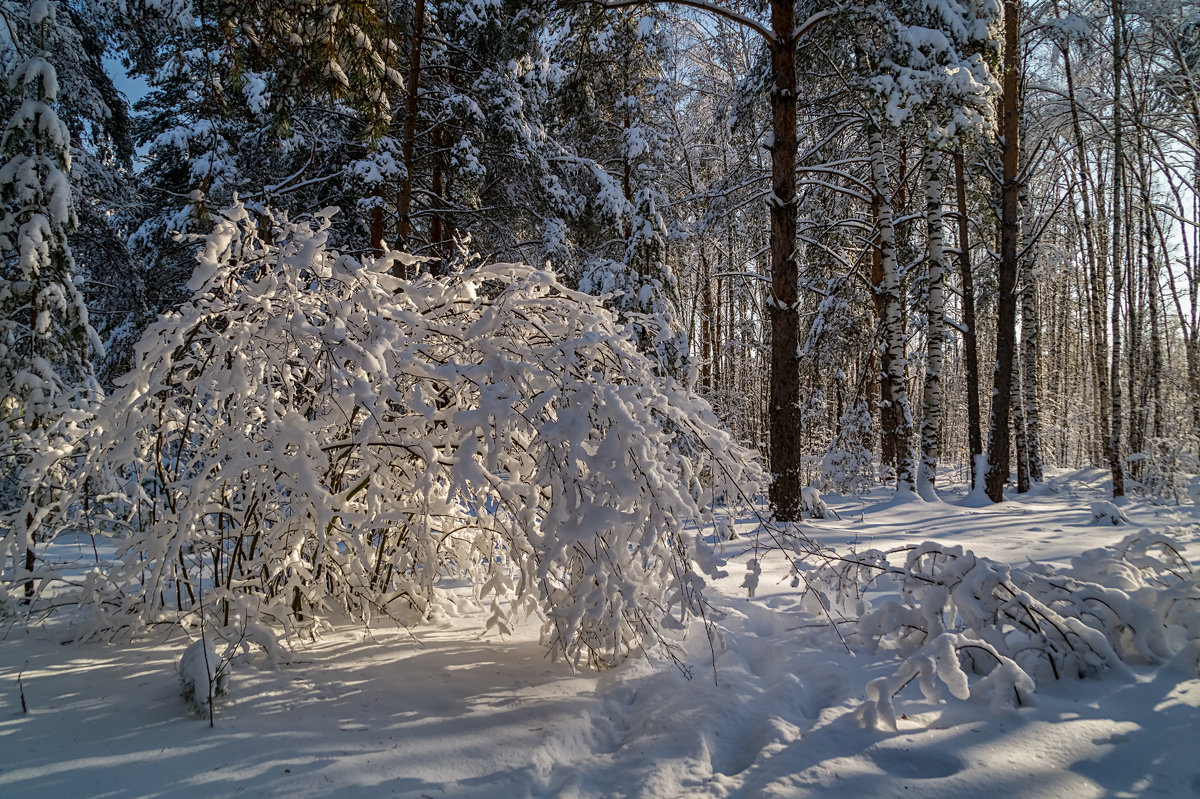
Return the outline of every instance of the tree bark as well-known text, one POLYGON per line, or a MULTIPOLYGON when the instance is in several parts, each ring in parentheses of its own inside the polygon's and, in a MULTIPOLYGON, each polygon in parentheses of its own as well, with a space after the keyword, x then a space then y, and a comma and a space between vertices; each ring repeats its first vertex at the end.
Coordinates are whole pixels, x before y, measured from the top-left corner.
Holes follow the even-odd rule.
POLYGON ((888 410, 892 413, 892 429, 883 431, 892 437, 896 461, 896 491, 914 491, 916 478, 912 448, 913 424, 905 377, 905 339, 903 325, 903 305, 896 253, 895 232, 883 145, 882 130, 874 120, 867 124, 873 188, 878 204, 878 230, 883 282, 874 289, 883 297, 883 355, 886 369, 883 373, 881 404, 885 418, 888 410))
MULTIPOLYGON (((889 349, 882 344, 874 349, 869 364, 873 371, 869 385, 872 411, 878 420, 880 439, 880 463, 893 479, 896 472, 895 409, 885 398, 884 383, 892 370, 889 349)), ((883 288, 884 276, 879 237, 879 222, 880 200, 878 194, 872 194, 870 209, 872 227, 876 232, 871 251, 871 274, 872 298, 877 326, 880 331, 884 330, 884 320, 886 312, 883 288)))
MULTIPOLYGON (((26 528, 28 539, 30 543, 26 548, 25 557, 25 569, 27 573, 32 574, 36 565, 36 559, 35 552, 32 546, 34 517, 32 513, 27 513, 26 518, 26 528)), ((25 584, 24 589, 25 597, 32 598, 35 593, 35 582, 31 577, 25 584)))
POLYGON ((1150 175, 1151 161, 1147 148, 1143 148, 1144 162, 1141 172, 1142 216, 1142 233, 1145 251, 1148 292, 1148 309, 1150 328, 1149 374, 1151 403, 1150 408, 1154 420, 1148 427, 1156 445, 1160 445, 1164 432, 1163 425, 1165 409, 1162 385, 1163 360, 1161 323, 1159 314, 1160 290, 1159 266, 1155 251, 1154 208, 1152 200, 1150 175))
POLYGON ((770 200, 771 293, 769 311, 772 335, 770 397, 770 457, 773 479, 770 489, 770 501, 777 520, 787 522, 801 519, 801 452, 802 424, 800 404, 798 269, 794 254, 796 237, 797 84, 795 69, 795 41, 796 13, 794 0, 771 0, 771 27, 774 34, 771 46, 773 85, 771 103, 773 141, 770 148, 772 165, 772 193, 770 200))
POLYGON ((1122 39, 1123 35, 1123 12, 1121 0, 1112 0, 1113 26, 1113 68, 1114 82, 1113 133, 1114 153, 1111 247, 1113 270, 1111 386, 1112 420, 1110 435, 1110 466, 1112 474, 1112 493, 1114 497, 1124 496, 1125 491, 1122 452, 1123 413, 1120 368, 1122 341, 1122 329, 1120 317, 1123 276, 1121 223, 1122 219, 1122 192, 1124 177, 1121 96, 1121 77, 1123 61, 1122 39))
POLYGON ((942 399, 941 378, 944 356, 945 321, 944 316, 944 231, 942 207, 942 184, 938 174, 941 162, 941 153, 931 148, 925 154, 925 169, 928 283, 927 312, 927 352, 922 401, 921 446, 921 461, 918 479, 918 491, 924 499, 931 501, 937 498, 934 489, 940 449, 939 435, 942 399))
POLYGON ((1016 457, 1017 475, 1017 493, 1027 493, 1030 487, 1029 468, 1029 455, 1022 386, 1020 378, 1019 357, 1014 367, 1014 382, 1011 400, 1011 412, 1013 435, 1013 443, 1016 457))
POLYGON ((986 480, 986 493, 993 502, 1003 502, 1003 491, 1010 473, 1010 405, 1012 396, 1015 347, 1016 285, 1019 232, 1019 94, 1021 67, 1019 30, 1020 9, 1018 0, 1004 0, 1004 24, 1005 30, 1003 88, 1001 107, 1001 149, 1002 175, 1001 198, 1001 246, 998 266, 997 329, 996 358, 989 438, 989 465, 986 480))
POLYGON ((981 417, 978 378, 979 372, 974 287, 969 245, 969 220, 967 204, 964 154, 959 148, 954 154, 955 176, 959 222, 958 241, 963 323, 963 340, 965 355, 968 421, 968 439, 972 487, 979 477, 976 473, 977 457, 982 454, 981 417))
POLYGON ((1025 456, 1023 464, 1026 471, 1026 480, 1019 482, 1027 492, 1030 482, 1043 482, 1044 472, 1043 461, 1041 452, 1039 391, 1040 369, 1040 334, 1036 303, 1037 274, 1033 238, 1033 226, 1027 198, 1023 188, 1021 192, 1022 224, 1022 246, 1020 294, 1021 330, 1021 392, 1025 456))

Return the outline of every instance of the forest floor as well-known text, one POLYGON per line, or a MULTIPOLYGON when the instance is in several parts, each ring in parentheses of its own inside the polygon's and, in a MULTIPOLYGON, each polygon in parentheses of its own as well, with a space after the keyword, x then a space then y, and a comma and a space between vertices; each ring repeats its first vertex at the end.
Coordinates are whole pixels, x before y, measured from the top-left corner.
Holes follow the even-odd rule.
MULTIPOLYGON (((293 642, 291 662, 277 666, 237 664, 228 698, 218 703, 213 727, 182 700, 176 665, 187 642, 181 630, 127 646, 61 643, 66 631, 56 622, 0 628, 0 796, 7 797, 487 797, 972 797, 976 798, 1200 796, 1200 680, 1193 657, 1082 681, 1039 682, 1035 705, 999 712, 976 699, 929 703, 913 685, 897 699, 898 732, 863 729, 853 716, 869 680, 897 669, 895 653, 850 654, 830 625, 802 610, 782 557, 766 557, 755 598, 740 588, 749 536, 728 543, 730 577, 710 584, 709 599, 719 614, 715 659, 704 635, 691 635, 685 648, 691 679, 669 663, 634 659, 601 674, 547 661, 532 622, 506 637, 480 635, 486 613, 467 607, 411 631, 386 627, 334 629, 315 642, 293 642)), ((1141 529, 1173 530, 1191 564, 1200 564, 1200 508, 1155 506, 1135 499, 1123 504, 1129 525, 1095 524, 1088 506, 1109 490, 1103 472, 1061 474, 1036 491, 996 506, 980 507, 949 489, 940 503, 895 503, 883 489, 865 499, 825 497, 841 517, 804 524, 811 538, 838 548, 882 548, 936 539, 1010 564, 1065 560, 1141 529)), ((92 556, 90 541, 76 546, 79 557, 92 556)))

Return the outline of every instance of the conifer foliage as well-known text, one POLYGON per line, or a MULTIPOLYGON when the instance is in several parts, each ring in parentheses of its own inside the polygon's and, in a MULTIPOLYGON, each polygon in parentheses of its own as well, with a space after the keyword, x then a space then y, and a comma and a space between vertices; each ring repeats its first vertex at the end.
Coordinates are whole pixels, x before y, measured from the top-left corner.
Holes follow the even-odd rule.
MULTIPOLYGON (((89 355, 100 348, 73 276, 74 265, 67 237, 75 223, 68 172, 70 167, 69 134, 55 111, 58 89, 57 73, 48 59, 54 47, 55 3, 37 0, 16 26, 29 40, 13 44, 23 56, 8 80, 18 102, 0 140, 0 369, 0 530, 4 531, 1 567, 10 575, 29 577, 35 567, 37 539, 50 518, 63 508, 78 431, 95 391, 89 355)), ((31 578, 24 583, 26 596, 35 592, 35 585, 31 578)))

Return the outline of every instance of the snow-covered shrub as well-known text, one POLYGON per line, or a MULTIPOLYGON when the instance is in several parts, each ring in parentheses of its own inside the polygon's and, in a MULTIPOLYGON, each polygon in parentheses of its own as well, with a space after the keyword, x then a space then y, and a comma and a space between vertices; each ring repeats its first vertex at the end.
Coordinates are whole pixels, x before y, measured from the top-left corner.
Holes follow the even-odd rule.
POLYGON ((803 513, 814 519, 823 519, 831 517, 829 516, 837 517, 836 512, 829 508, 821 496, 820 492, 815 487, 809 486, 805 486, 802 490, 802 509, 803 513))
POLYGON ((1145 532, 1131 535, 1115 546, 1083 553, 1067 570, 1033 564, 1021 569, 982 558, 969 551, 930 542, 885 552, 874 550, 846 557, 805 540, 796 542, 796 583, 802 582, 815 610, 826 616, 840 616, 853 622, 848 639, 872 652, 882 649, 894 652, 903 660, 895 673, 872 681, 858 719, 868 726, 896 727, 891 698, 916 678, 929 701, 941 701, 943 684, 952 696, 962 699, 987 696, 993 705, 1020 705, 1031 696, 1037 679, 1085 678, 1107 671, 1124 671, 1124 663, 1161 663, 1200 636, 1200 581, 1169 537, 1145 532), (972 683, 968 674, 984 675, 972 683))
POLYGON ((927 702, 938 703, 946 700, 941 685, 955 698, 963 700, 987 695, 993 708, 1002 709, 1027 704, 1035 688, 1034 681, 1012 660, 999 653, 988 643, 965 635, 947 632, 941 634, 905 659, 894 674, 873 679, 866 687, 867 699, 854 712, 861 726, 894 730, 898 727, 892 699, 915 678, 927 702), (973 665, 980 658, 990 662, 986 677, 972 686, 967 674, 963 669, 964 662, 973 665))
POLYGON ((1090 503, 1090 510, 1093 523, 1117 525, 1128 522, 1128 519, 1122 510, 1109 501, 1101 500, 1090 503))
POLYGON ((871 448, 874 433, 870 411, 866 402, 862 401, 851 406, 840 416, 838 433, 828 447, 820 464, 819 476, 822 489, 847 494, 864 494, 877 484, 876 464, 871 448))
POLYGON ((236 205, 216 218, 192 282, 193 300, 149 328, 138 346, 136 367, 107 402, 94 446, 96 466, 115 469, 123 481, 108 503, 126 526, 117 568, 95 595, 114 623, 183 619, 196 612, 209 613, 209 627, 235 637, 247 623, 265 622, 289 632, 307 628, 335 611, 366 621, 377 614, 425 616, 441 580, 465 577, 492 609, 488 626, 504 630, 517 612, 542 614, 546 642, 556 654, 607 664, 654 640, 673 614, 678 622, 698 609, 702 581, 693 569, 704 542, 684 521, 708 522, 714 497, 734 497, 763 478, 755 458, 732 442, 703 401, 658 370, 598 299, 564 288, 551 273, 521 265, 475 266, 458 275, 402 281, 388 274, 399 253, 361 262, 326 247, 330 211, 305 222, 258 218, 236 205))
POLYGON ((1200 504, 1200 462, 1200 442, 1196 437, 1180 431, 1177 436, 1148 439, 1145 444, 1144 474, 1141 481, 1147 495, 1165 501, 1178 504, 1189 501, 1193 504, 1200 504))
POLYGON ((228 693, 231 674, 230 659, 217 654, 217 646, 211 637, 202 636, 188 646, 185 650, 178 665, 178 670, 185 700, 199 709, 207 711, 215 699, 224 696, 228 693))

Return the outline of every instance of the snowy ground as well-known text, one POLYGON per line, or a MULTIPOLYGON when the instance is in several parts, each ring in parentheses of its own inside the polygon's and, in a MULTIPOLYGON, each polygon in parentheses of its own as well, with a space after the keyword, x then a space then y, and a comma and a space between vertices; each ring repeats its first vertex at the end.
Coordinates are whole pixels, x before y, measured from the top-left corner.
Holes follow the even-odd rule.
MULTIPOLYGON (((0 797, 318 796, 491 797, 910 797, 1200 797, 1200 683, 1193 662, 1133 667, 1130 674, 1087 681, 1038 684, 1037 705, 999 714, 971 699, 931 705, 914 689, 899 695, 899 732, 864 730, 853 718, 868 680, 896 669, 895 655, 851 655, 829 628, 801 611, 780 559, 767 560, 756 598, 741 590, 744 537, 730 545, 730 577, 711 587, 710 601, 723 612, 715 674, 706 640, 690 638, 691 680, 668 664, 637 660, 605 673, 577 672, 546 660, 532 624, 505 639, 478 636, 484 617, 468 613, 413 630, 344 630, 295 647, 291 664, 272 669, 241 665, 233 675, 231 697, 218 704, 214 729, 182 701, 176 665, 187 642, 181 633, 129 647, 59 644, 65 633, 55 625, 0 630, 0 797)), ((831 546, 883 547, 935 539, 1010 563, 1062 559, 1120 539, 1133 530, 1182 525, 1188 559, 1200 564, 1200 515, 1193 507, 1161 508, 1134 501, 1124 506, 1130 526, 1096 525, 1088 506, 1106 490, 1101 473, 1071 474, 1035 494, 992 508, 950 503, 891 503, 884 497, 830 501, 843 519, 812 522, 809 535, 831 546)))

